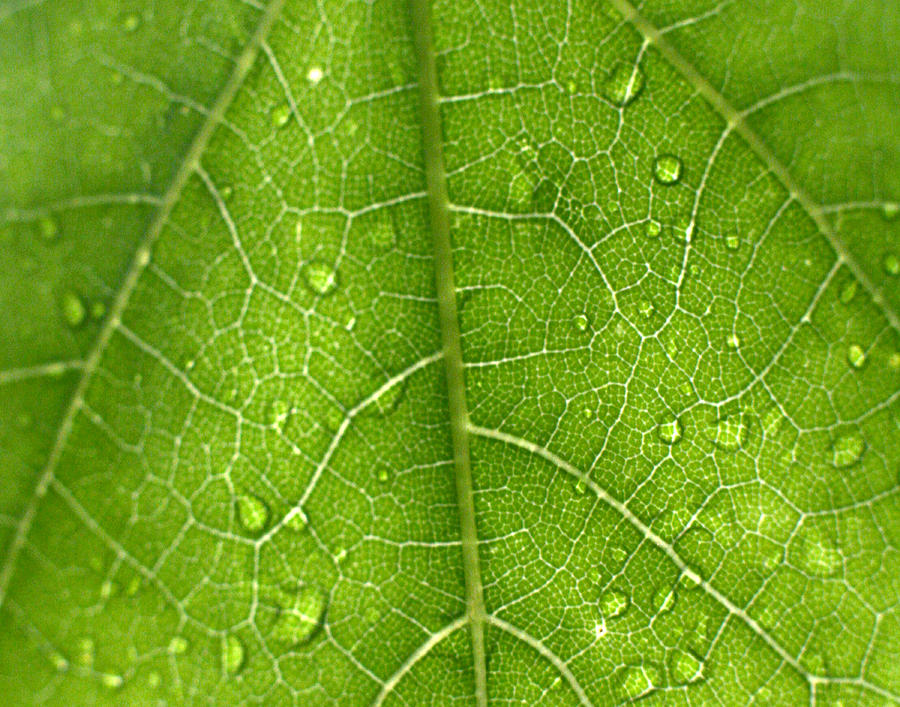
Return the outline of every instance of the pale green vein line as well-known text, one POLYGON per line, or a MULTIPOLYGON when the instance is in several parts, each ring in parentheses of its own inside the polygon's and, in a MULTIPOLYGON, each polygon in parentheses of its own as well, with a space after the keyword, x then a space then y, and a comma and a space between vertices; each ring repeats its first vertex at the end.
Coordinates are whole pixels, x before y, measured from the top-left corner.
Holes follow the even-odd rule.
POLYGON ((439 105, 440 98, 437 78, 430 0, 411 0, 413 33, 419 70, 420 104, 423 134, 423 151, 431 226, 433 235, 436 282, 440 323, 443 343, 458 504, 460 516, 462 551, 474 665, 476 703, 481 707, 487 705, 487 680, 484 635, 485 613, 478 550, 469 449, 468 417, 459 325, 454 283, 449 204, 442 144, 443 139, 439 105))
POLYGON ((628 0, 608 0, 638 31, 646 40, 656 47, 662 55, 696 90, 727 123, 726 131, 733 131, 742 137, 749 147, 807 213, 830 244, 840 261, 846 265, 879 307, 893 329, 900 332, 900 316, 891 309, 879 290, 860 264, 850 253, 846 244, 831 226, 823 210, 800 186, 793 178, 787 168, 756 132, 747 124, 745 114, 736 108, 686 59, 669 42, 654 25, 644 18, 628 0))
POLYGON ((46 464, 39 477, 32 497, 16 528, 6 557, 0 570, 0 608, 5 601, 9 584, 18 558, 34 520, 40 502, 54 478, 54 472, 63 452, 90 383, 108 343, 117 327, 140 277, 150 260, 151 248, 164 228, 174 207, 215 131, 255 62, 262 42, 268 34, 279 14, 285 0, 273 0, 266 9, 252 37, 236 61, 233 71, 188 150, 186 155, 161 201, 160 206, 135 256, 111 307, 110 314, 100 332, 85 362, 83 372, 66 412, 46 464))
POLYGON ((52 212, 95 207, 121 205, 139 205, 160 206, 163 198, 153 194, 131 193, 123 193, 121 194, 106 194, 84 195, 50 203, 29 209, 8 208, 0 218, 0 223, 8 223, 33 221, 45 216, 52 212))
POLYGON ((73 360, 69 361, 57 361, 24 368, 11 369, 0 371, 0 385, 3 385, 36 378, 52 377, 60 377, 65 373, 72 370, 81 370, 84 366, 84 362, 80 360, 73 360))

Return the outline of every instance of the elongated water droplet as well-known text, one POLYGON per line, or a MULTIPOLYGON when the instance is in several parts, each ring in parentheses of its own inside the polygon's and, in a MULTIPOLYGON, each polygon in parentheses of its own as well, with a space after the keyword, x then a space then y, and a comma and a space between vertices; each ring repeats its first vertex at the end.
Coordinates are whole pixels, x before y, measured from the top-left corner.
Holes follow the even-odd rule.
POLYGON ((675 604, 676 595, 673 587, 666 585, 660 585, 654 593, 653 604, 657 608, 657 612, 661 614, 672 610, 675 604))
POLYGON ((268 425, 279 432, 283 432, 286 423, 290 415, 291 407, 287 401, 278 399, 272 401, 268 407, 266 414, 266 421, 268 425))
POLYGON ((333 292, 337 287, 337 272, 332 266, 326 263, 318 261, 312 261, 303 268, 303 273, 306 284, 314 293, 321 295, 327 295, 333 292))
POLYGON ((666 444, 673 445, 680 441, 683 433, 681 424, 677 417, 658 425, 657 432, 659 439, 666 444))
POLYGON ((245 648, 240 638, 230 633, 225 639, 223 643, 222 654, 222 660, 223 666, 227 674, 234 675, 238 673, 244 665, 245 659, 245 648))
POLYGON ((633 666, 626 669, 623 675, 621 686, 628 699, 635 700, 645 695, 654 690, 654 681, 652 675, 653 671, 648 669, 643 666, 633 666))
POLYGON ((379 482, 386 483, 389 479, 389 472, 384 468, 378 470, 377 474, 377 478, 379 482))
POLYGON ((739 336, 732 334, 726 339, 726 344, 729 349, 736 350, 740 347, 741 342, 739 336))
POLYGON ((42 238, 48 241, 55 240, 59 235, 59 228, 57 222, 50 216, 44 216, 38 219, 38 230, 42 238))
POLYGON ((103 673, 100 678, 102 685, 108 689, 116 689, 121 688, 124 683, 123 677, 119 675, 110 673, 103 673))
POLYGON ((784 417, 777 405, 773 405, 762 415, 762 427, 766 434, 771 435, 776 433, 782 424, 784 417))
POLYGON ((86 310, 84 302, 78 295, 71 291, 66 291, 62 297, 61 305, 63 317, 66 323, 73 328, 80 326, 84 322, 86 315, 86 310))
POLYGON ((281 104, 272 111, 271 118, 273 126, 279 128, 287 124, 290 119, 291 113, 291 107, 287 104, 281 104))
POLYGON ((706 437, 721 449, 728 451, 734 451, 743 447, 749 434, 750 416, 745 413, 738 413, 721 419, 707 430, 706 437))
POLYGON ((840 436, 833 442, 832 446, 831 463, 837 468, 846 468, 858 462, 865 450, 865 442, 860 434, 855 432, 840 436))
POLYGON ((155 689, 159 687, 162 683, 162 679, 160 673, 156 671, 151 671, 148 675, 147 680, 147 684, 151 689, 155 689))
POLYGON ((865 364, 867 356, 863 349, 858 345, 854 344, 848 348, 847 357, 848 363, 855 368, 860 368, 865 364))
POLYGON ((883 267, 886 273, 891 276, 895 276, 900 275, 900 258, 895 254, 892 253, 885 256, 883 262, 883 267))
POLYGON ((77 645, 77 651, 75 657, 75 661, 79 666, 89 667, 93 665, 95 652, 95 645, 94 640, 88 637, 81 638, 77 645))
POLYGON ((900 369, 900 353, 896 353, 891 354, 888 360, 888 365, 890 369, 896 370, 900 369))
POLYGON ((624 614, 629 605, 629 599, 625 593, 617 590, 607 590, 601 597, 598 603, 598 606, 601 616, 605 618, 614 618, 624 614))
POLYGON ((619 63, 613 70, 604 86, 604 95, 612 102, 621 107, 627 106, 637 98, 643 89, 645 81, 644 75, 639 66, 619 63))
POLYGON ((308 518, 302 508, 296 506, 289 511, 284 522, 285 526, 296 532, 302 532, 308 525, 308 518))
POLYGON ((702 679, 703 673, 704 663, 691 653, 687 651, 678 649, 674 652, 670 664, 670 672, 675 683, 683 685, 697 682, 702 679))
POLYGON ((588 316, 581 314, 575 317, 573 321, 576 328, 581 331, 587 331, 589 324, 588 316))
POLYGON ((182 655, 188 650, 189 644, 188 640, 181 636, 175 636, 170 641, 167 647, 167 652, 172 655, 182 655))
POLYGON ((248 533, 255 534, 260 532, 265 529, 269 519, 269 509, 265 502, 253 495, 246 494, 237 497, 237 503, 238 514, 241 525, 248 533))
POLYGON ((319 589, 310 585, 301 585, 293 596, 286 592, 282 591, 278 617, 273 629, 273 636, 285 646, 290 647, 301 645, 309 641, 321 623, 326 609, 326 595, 319 589))
POLYGON ((844 304, 849 304, 854 298, 858 289, 858 283, 855 279, 848 282, 841 288, 839 296, 840 301, 844 304))
POLYGON ((654 176, 658 182, 664 185, 671 185, 675 184, 681 179, 683 167, 681 160, 677 156, 669 154, 665 154, 657 157, 654 164, 654 176))

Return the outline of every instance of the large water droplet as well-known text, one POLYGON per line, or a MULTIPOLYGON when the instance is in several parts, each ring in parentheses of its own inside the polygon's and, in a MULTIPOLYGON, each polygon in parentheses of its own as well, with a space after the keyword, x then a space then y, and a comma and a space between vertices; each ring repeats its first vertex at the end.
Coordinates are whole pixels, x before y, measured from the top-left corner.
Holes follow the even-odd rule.
POLYGON ((676 444, 682 437, 683 432, 681 424, 677 417, 657 425, 657 434, 659 438, 663 443, 671 445, 676 444))
POLYGON ((125 16, 122 25, 124 31, 130 33, 135 31, 141 26, 141 19, 139 15, 132 13, 125 16))
POLYGON ((664 154, 657 157, 654 163, 654 176, 658 182, 664 185, 672 185, 678 182, 682 175, 683 166, 681 160, 677 156, 670 154, 664 154))
POLYGON ((847 468, 859 461, 865 450, 865 442, 859 433, 854 432, 848 434, 842 435, 835 439, 832 445, 831 452, 831 463, 837 468, 847 468))
POLYGON ((175 636, 170 641, 167 647, 167 652, 171 655, 182 655, 188 650, 189 644, 188 640, 181 636, 175 636))
POLYGON ((273 628, 273 636, 287 647, 294 647, 308 642, 322 622, 326 607, 326 595, 319 589, 310 585, 301 585, 294 596, 282 590, 278 618, 273 628))
POLYGON ((627 609, 629 605, 629 599, 625 593, 617 590, 607 590, 600 598, 598 605, 600 613, 603 618, 614 618, 623 614, 627 609))
POLYGON ((610 75, 604 87, 604 94, 610 101, 619 106, 624 107, 628 105, 636 99, 644 87, 645 79, 639 66, 619 63, 610 75))
POLYGON ((734 451, 743 447, 747 440, 749 434, 750 418, 747 413, 738 413, 723 418, 706 430, 706 437, 722 450, 734 451))
POLYGON ((890 253, 885 256, 883 260, 883 266, 884 270, 888 275, 893 276, 900 275, 900 258, 896 254, 890 253))
POLYGON ((581 331, 586 331, 589 325, 589 321, 587 315, 581 314, 574 317, 573 322, 576 328, 581 331))
POLYGON ((238 673, 244 665, 246 654, 245 648, 241 640, 235 635, 231 634, 226 637, 223 643, 222 652, 222 660, 223 666, 227 674, 234 675, 238 673))
POLYGON ((865 352, 862 347, 856 344, 852 344, 848 349, 847 354, 848 363, 855 368, 860 368, 865 364, 867 357, 865 352))
POLYGON ((681 649, 675 651, 671 659, 670 666, 670 671, 673 679, 676 684, 687 684, 696 682, 702 679, 703 673, 704 663, 691 653, 681 649))
POLYGON ((64 320, 69 326, 74 328, 79 326, 84 322, 86 315, 86 308, 84 303, 78 295, 71 291, 67 291, 62 295, 61 307, 64 320))
POLYGON ((237 497, 237 507, 239 519, 242 526, 248 533, 255 534, 260 532, 265 529, 269 519, 269 509, 265 502, 253 495, 246 494, 237 497))
POLYGON ((823 533, 814 530, 801 540, 799 559, 802 569, 814 576, 823 578, 832 576, 842 567, 842 557, 835 545, 823 533))
POLYGON ((336 288, 338 283, 336 270, 330 265, 326 263, 318 261, 312 261, 303 268, 303 273, 306 284, 312 291, 320 295, 327 295, 333 292, 336 288))
POLYGON ((645 666, 633 666, 625 669, 621 684, 624 692, 628 699, 635 700, 647 694, 655 689, 653 677, 654 670, 646 668, 645 666))

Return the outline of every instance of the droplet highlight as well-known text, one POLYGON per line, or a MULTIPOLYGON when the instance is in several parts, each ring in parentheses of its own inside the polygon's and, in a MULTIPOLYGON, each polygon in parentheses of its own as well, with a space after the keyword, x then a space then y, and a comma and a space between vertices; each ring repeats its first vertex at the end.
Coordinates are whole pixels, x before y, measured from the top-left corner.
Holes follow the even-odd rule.
POLYGON ((866 447, 865 442, 860 434, 854 432, 839 437, 833 442, 831 450, 831 462, 834 467, 839 468, 846 468, 851 466, 858 462, 862 456, 866 447))
POLYGON ((667 186, 676 184, 681 179, 683 168, 682 160, 673 154, 665 154, 657 157, 654 163, 654 177, 660 183, 667 186))
POLYGON ((305 282, 310 290, 319 295, 327 295, 333 292, 337 287, 337 272, 332 266, 326 263, 318 261, 312 261, 303 268, 303 274, 305 282))
POLYGON ((222 662, 226 673, 230 675, 237 675, 245 664, 246 652, 243 642, 236 635, 228 635, 223 642, 222 653, 222 662))
POLYGON ((657 426, 657 436, 662 442, 669 445, 673 445, 681 440, 683 433, 682 427, 680 422, 676 417, 657 426))
POLYGON ((598 608, 603 618, 614 618, 624 614, 629 605, 629 601, 628 597, 625 593, 618 590, 607 590, 601 597, 598 603, 598 608))
POLYGON ((239 520, 242 526, 248 533, 255 534, 264 530, 268 523, 269 517, 269 510, 265 502, 256 496, 247 494, 237 497, 237 507, 239 520))
POLYGON ((652 673, 656 671, 649 670, 643 666, 635 666, 626 668, 622 678, 622 689, 628 699, 635 700, 646 695, 655 689, 653 677, 652 673))
POLYGON ((632 103, 640 94, 644 87, 645 81, 644 75, 639 66, 620 63, 612 71, 604 87, 604 95, 613 103, 620 107, 624 107, 632 103))
POLYGON ((588 316, 581 314, 575 317, 573 321, 576 328, 580 331, 587 331, 589 324, 588 316))
POLYGON ((189 643, 187 639, 181 636, 176 636, 171 639, 167 647, 167 652, 171 655, 181 655, 187 652, 189 647, 189 643))

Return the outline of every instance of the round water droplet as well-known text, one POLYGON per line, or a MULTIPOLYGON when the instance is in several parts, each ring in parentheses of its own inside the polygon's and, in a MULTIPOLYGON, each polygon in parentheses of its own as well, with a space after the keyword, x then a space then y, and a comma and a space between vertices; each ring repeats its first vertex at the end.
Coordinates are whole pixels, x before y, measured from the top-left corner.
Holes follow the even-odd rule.
POLYGON ((237 497, 237 507, 239 519, 242 526, 248 533, 255 534, 260 532, 265 529, 269 519, 269 509, 265 502, 253 495, 242 495, 237 497))
POLYGON ((683 167, 681 160, 677 156, 669 154, 664 154, 657 157, 654 163, 654 176, 658 182, 664 185, 672 185, 677 183, 681 179, 683 167))
POLYGON ((124 31, 131 33, 135 31, 140 27, 141 23, 141 19, 139 15, 133 13, 127 15, 124 19, 122 24, 124 31))
POLYGON ((649 693, 655 689, 653 677, 654 670, 646 668, 645 666, 634 666, 626 668, 623 675, 621 685, 623 691, 629 700, 635 700, 649 693))
POLYGON ((659 439, 666 444, 672 445, 678 442, 682 437, 683 433, 681 423, 677 418, 674 418, 658 425, 657 432, 659 439))
POLYGON ((747 440, 749 434, 750 418, 747 413, 738 413, 721 419, 705 431, 707 438, 721 449, 728 451, 734 451, 743 447, 747 440))
POLYGON ((837 468, 846 468, 858 462, 864 452, 866 447, 865 442, 859 433, 854 432, 840 436, 833 442, 831 450, 831 464, 837 468))
POLYGON ((272 125, 277 128, 285 126, 291 118, 291 107, 287 104, 281 104, 272 111, 271 116, 272 125))
POLYGON ((627 106, 637 98, 643 89, 645 81, 644 75, 639 66, 620 63, 613 70, 604 86, 604 95, 612 102, 621 107, 627 106))
POLYGON ((307 78, 310 83, 314 85, 318 84, 322 80, 324 76, 324 72, 321 68, 317 66, 312 66, 309 70, 307 74, 307 78))
POLYGON ((683 685, 697 682, 702 679, 704 666, 703 662, 690 652, 680 649, 675 651, 671 659, 670 666, 670 672, 675 683, 683 685))
POLYGON ((377 622, 381 617, 381 613, 377 607, 373 606, 369 606, 364 610, 363 617, 365 623, 369 624, 373 624, 377 622))
POLYGON ((385 222, 381 222, 374 225, 369 232, 369 239, 376 248, 385 249, 392 247, 396 242, 396 231, 392 224, 385 222))
POLYGON ((286 400, 276 399, 271 402, 268 407, 266 413, 266 423, 271 427, 279 432, 283 432, 285 425, 291 413, 291 406, 286 400))
POLYGON ((803 539, 799 558, 802 569, 814 576, 823 578, 832 576, 842 567, 842 558, 840 553, 833 543, 823 534, 814 531, 807 537, 803 539))
POLYGON ((384 483, 389 480, 389 474, 386 469, 382 468, 377 473, 377 477, 378 481, 384 483))
POLYGON ((883 267, 886 273, 891 276, 895 276, 900 275, 900 258, 895 254, 891 253, 886 255, 883 260, 883 267))
POLYGON ((839 294, 840 301, 844 304, 849 304, 854 298, 858 290, 858 281, 854 280, 851 280, 842 287, 839 294))
POLYGON ((301 585, 293 596, 283 590, 281 593, 278 617, 272 631, 274 638, 287 647, 294 647, 308 642, 321 624, 326 610, 326 595, 319 589, 310 585, 301 585))
POLYGON ((71 291, 67 291, 62 295, 61 307, 64 320, 70 327, 74 328, 79 326, 84 322, 86 315, 86 310, 84 302, 78 295, 71 291))
POLYGON ((108 689, 116 689, 121 688, 124 683, 124 680, 122 676, 115 674, 105 673, 100 676, 101 684, 108 689))
POLYGON ((245 648, 240 638, 234 635, 228 635, 223 642, 222 651, 222 660, 223 666, 227 674, 234 675, 238 673, 244 665, 245 659, 245 648))
POLYGON ((900 369, 900 353, 895 352, 889 356, 888 361, 888 365, 890 369, 896 370, 900 369))
POLYGON ((65 672, 69 667, 69 662, 62 654, 56 651, 52 651, 48 656, 51 663, 55 670, 59 672, 65 672))
POLYGON ((885 219, 890 221, 896 219, 899 214, 900 216, 900 204, 890 202, 883 204, 882 209, 882 214, 885 219))
POLYGON ((294 507, 288 512, 284 522, 285 526, 296 532, 302 532, 308 525, 308 518, 304 512, 300 507, 294 507))
POLYGON ((332 266, 326 263, 318 261, 312 261, 303 268, 303 273, 305 281, 310 290, 319 295, 327 295, 333 292, 337 287, 337 272, 332 266))
POLYGON ((104 302, 98 301, 92 304, 90 308, 90 313, 92 318, 96 320, 102 319, 105 315, 107 310, 104 302))
POLYGON ((849 364, 855 368, 860 368, 865 364, 867 357, 865 351, 858 345, 854 344, 848 348, 847 357, 849 364))
POLYGON ((171 639, 167 647, 167 652, 172 655, 182 655, 188 650, 189 644, 188 640, 181 636, 176 636, 171 639))
POLYGON ((651 238, 655 238, 659 236, 661 232, 661 225, 658 221, 652 220, 648 221, 645 227, 645 233, 647 237, 651 238))
POLYGON ((57 222, 50 216, 44 216, 38 219, 38 230, 42 238, 48 241, 55 240, 59 235, 59 228, 57 222))
POLYGON ((629 600, 626 594, 617 590, 607 590, 601 597, 599 601, 598 606, 601 616, 605 618, 614 618, 624 614, 629 605, 629 600))
POLYGON ((726 344, 729 349, 736 350, 740 347, 741 342, 739 336, 732 334, 726 339, 726 344))
POLYGON ((738 235, 731 234, 726 237, 725 241, 726 247, 730 250, 737 250, 740 245, 740 239, 738 235))
POLYGON ((573 321, 576 328, 581 331, 587 331, 589 324, 588 316, 581 314, 575 317, 573 321))

